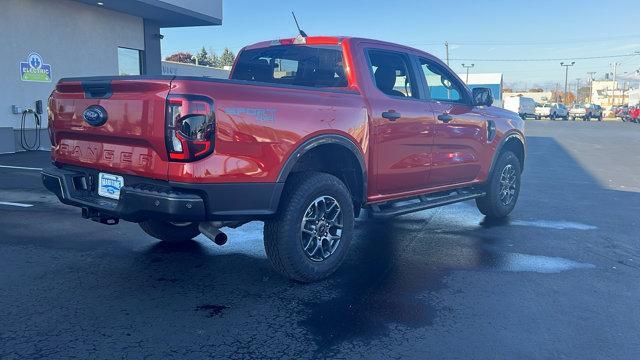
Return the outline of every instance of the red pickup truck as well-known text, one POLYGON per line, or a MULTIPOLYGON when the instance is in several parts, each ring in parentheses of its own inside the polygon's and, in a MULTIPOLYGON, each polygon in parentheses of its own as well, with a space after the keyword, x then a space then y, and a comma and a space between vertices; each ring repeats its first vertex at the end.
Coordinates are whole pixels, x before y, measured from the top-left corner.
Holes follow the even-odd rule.
POLYGON ((221 245, 227 240, 220 228, 235 227, 254 220, 264 221, 265 252, 276 270, 294 280, 308 282, 325 278, 336 270, 345 257, 353 235, 355 219, 363 208, 371 218, 387 218, 475 198, 480 211, 488 217, 505 217, 513 210, 520 191, 520 179, 525 157, 524 122, 515 114, 493 106, 490 89, 470 89, 441 61, 427 53, 404 46, 366 39, 343 37, 300 37, 254 44, 241 50, 228 80, 177 76, 96 77, 60 79, 48 102, 53 165, 42 173, 43 184, 64 203, 82 208, 83 217, 107 224, 116 224, 120 219, 139 223, 144 232, 163 241, 187 241, 202 233, 221 245))

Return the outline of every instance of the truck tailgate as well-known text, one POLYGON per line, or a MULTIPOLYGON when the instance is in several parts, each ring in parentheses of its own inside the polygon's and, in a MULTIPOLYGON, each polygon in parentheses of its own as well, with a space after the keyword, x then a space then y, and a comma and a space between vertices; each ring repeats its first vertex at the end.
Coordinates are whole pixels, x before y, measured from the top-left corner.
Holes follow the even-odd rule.
POLYGON ((168 164, 165 142, 165 118, 166 100, 169 93, 172 78, 165 77, 156 79, 128 78, 91 78, 79 80, 70 79, 59 82, 49 101, 49 125, 52 144, 52 157, 54 162, 81 166, 119 174, 135 175, 166 180, 168 164), (105 112, 106 120, 103 124, 89 124, 95 114, 91 109, 105 112))

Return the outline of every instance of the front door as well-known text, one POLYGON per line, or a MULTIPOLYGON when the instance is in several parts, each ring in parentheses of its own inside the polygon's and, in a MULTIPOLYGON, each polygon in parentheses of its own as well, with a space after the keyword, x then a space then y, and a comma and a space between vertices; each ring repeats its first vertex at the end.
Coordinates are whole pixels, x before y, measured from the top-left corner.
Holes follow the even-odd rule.
POLYGON ((431 59, 420 59, 420 64, 429 94, 430 101, 436 120, 432 164, 429 184, 431 188, 464 183, 473 181, 481 174, 483 153, 487 148, 487 122, 478 108, 473 106, 469 93, 460 80, 447 69, 436 61, 431 59))
POLYGON ((431 153, 433 142, 433 126, 435 121, 428 103, 420 99, 415 73, 409 58, 406 54, 384 50, 367 50, 369 64, 375 87, 369 97, 373 130, 372 134, 377 138, 373 143, 374 165, 376 174, 375 190, 374 196, 389 197, 427 188, 431 161, 431 153))

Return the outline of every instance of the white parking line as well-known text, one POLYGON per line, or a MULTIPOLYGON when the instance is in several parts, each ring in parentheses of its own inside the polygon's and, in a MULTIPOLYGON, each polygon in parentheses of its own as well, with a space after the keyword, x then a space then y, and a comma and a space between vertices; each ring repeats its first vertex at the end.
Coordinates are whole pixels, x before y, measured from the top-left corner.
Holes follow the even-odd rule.
POLYGON ((0 205, 3 205, 12 206, 26 208, 32 207, 35 205, 21 203, 7 202, 0 201, 0 205))
POLYGON ((25 170, 41 171, 43 170, 42 168, 24 167, 16 166, 0 165, 0 168, 14 169, 25 170))

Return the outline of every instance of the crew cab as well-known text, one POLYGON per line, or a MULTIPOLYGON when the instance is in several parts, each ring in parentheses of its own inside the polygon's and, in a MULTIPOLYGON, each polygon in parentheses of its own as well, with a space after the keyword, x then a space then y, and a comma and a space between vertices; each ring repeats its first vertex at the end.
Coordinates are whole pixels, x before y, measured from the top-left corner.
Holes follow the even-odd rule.
POLYGON ((565 105, 557 103, 546 103, 540 105, 535 108, 535 118, 538 120, 545 117, 551 120, 555 120, 561 118, 567 120, 569 116, 569 112, 565 105))
POLYGON ((302 37, 258 43, 241 49, 228 79, 162 76, 66 78, 59 81, 48 102, 53 166, 42 171, 43 184, 64 203, 81 208, 83 217, 110 225, 122 220, 137 222, 147 234, 164 241, 188 241, 201 234, 223 245, 227 239, 220 229, 264 220, 264 246, 275 270, 299 282, 317 281, 331 275, 345 259, 354 231, 355 220, 365 208, 367 216, 383 219, 475 198, 480 212, 491 218, 504 218, 514 209, 520 190, 521 174, 525 159, 524 122, 514 113, 493 106, 490 89, 469 89, 443 62, 426 52, 399 45, 356 37, 302 37))

